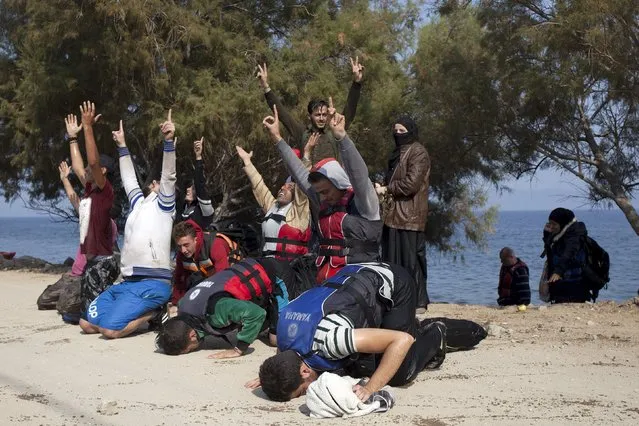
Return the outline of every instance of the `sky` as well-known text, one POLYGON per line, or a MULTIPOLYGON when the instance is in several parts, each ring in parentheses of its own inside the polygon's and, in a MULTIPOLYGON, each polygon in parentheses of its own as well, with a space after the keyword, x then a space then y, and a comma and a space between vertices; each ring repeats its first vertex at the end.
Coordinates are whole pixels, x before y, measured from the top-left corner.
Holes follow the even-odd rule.
MULTIPOLYGON (((504 184, 513 190, 509 193, 498 193, 493 189, 489 188, 489 206, 497 205, 500 211, 508 211, 551 210, 557 207, 563 207, 575 210, 589 209, 590 205, 582 198, 576 198, 576 196, 585 193, 586 186, 576 178, 551 170, 544 170, 538 172, 534 179, 527 178, 505 182, 504 184)), ((19 199, 10 205, 0 198, 0 217, 15 217, 38 216, 39 214, 23 207, 22 203, 19 199)))

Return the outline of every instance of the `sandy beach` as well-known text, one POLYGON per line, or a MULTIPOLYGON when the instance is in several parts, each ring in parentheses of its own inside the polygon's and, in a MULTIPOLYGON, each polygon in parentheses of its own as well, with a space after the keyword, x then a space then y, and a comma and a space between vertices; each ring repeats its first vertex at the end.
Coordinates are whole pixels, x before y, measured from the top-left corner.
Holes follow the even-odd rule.
MULTIPOLYGON (((346 420, 313 421, 303 414, 304 398, 285 403, 267 401, 260 391, 247 391, 242 384, 256 376, 260 362, 276 350, 256 341, 252 354, 225 362, 208 359, 209 350, 176 357, 155 353, 153 332, 114 341, 81 334, 78 327, 63 324, 55 311, 37 311, 36 298, 45 287, 58 279, 57 275, 20 272, 0 272, 2 322, 0 326, 0 424, 49 425, 90 425, 259 424, 393 424, 427 426, 460 425, 568 425, 577 424, 598 425, 639 424, 639 307, 630 301, 622 304, 607 302, 590 305, 560 305, 540 308, 531 306, 526 312, 488 307, 432 304, 428 315, 471 319, 483 324, 492 323, 497 335, 489 336, 475 350, 450 354, 440 370, 422 373, 410 387, 394 390, 398 403, 390 412, 346 420)), ((212 341, 209 348, 225 348, 225 343, 212 341)))

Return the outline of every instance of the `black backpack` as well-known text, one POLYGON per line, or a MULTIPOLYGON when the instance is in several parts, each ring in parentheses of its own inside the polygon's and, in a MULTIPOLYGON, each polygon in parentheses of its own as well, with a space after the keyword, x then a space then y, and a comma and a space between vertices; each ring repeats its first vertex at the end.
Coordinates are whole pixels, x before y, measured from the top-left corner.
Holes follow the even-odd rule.
POLYGON ((599 291, 603 288, 607 288, 607 284, 610 280, 609 274, 610 266, 609 254, 592 238, 586 235, 584 244, 586 256, 586 261, 583 270, 583 277, 587 285, 593 296, 593 302, 598 297, 599 291))

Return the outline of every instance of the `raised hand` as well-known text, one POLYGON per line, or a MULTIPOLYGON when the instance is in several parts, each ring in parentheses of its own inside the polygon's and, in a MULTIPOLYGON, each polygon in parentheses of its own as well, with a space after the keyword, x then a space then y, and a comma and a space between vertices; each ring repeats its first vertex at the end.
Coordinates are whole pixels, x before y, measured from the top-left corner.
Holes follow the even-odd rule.
POLYGON ((80 107, 81 114, 82 120, 82 124, 85 128, 90 127, 94 124, 98 122, 101 117, 101 114, 96 115, 96 109, 94 103, 88 101, 84 101, 80 107))
POLYGON ((120 120, 119 125, 119 129, 115 131, 112 131, 112 135, 113 139, 118 147, 122 147, 126 146, 125 137, 123 128, 123 124, 122 120, 120 120))
POLYGON ((307 142, 304 148, 304 157, 306 158, 310 158, 313 150, 317 145, 319 142, 320 137, 320 133, 319 132, 315 132, 313 133, 312 133, 307 142))
POLYGON ((236 146, 236 150, 238 154, 239 158, 240 157, 246 166, 247 165, 251 162, 251 159, 253 155, 253 151, 249 152, 246 152, 242 147, 238 146, 236 146))
POLYGON ((328 116, 329 121, 330 119, 336 112, 336 110, 333 103, 332 96, 329 96, 329 104, 327 112, 328 116))
POLYGON ((350 59, 352 70, 353 77, 353 81, 357 82, 361 82, 363 78, 363 74, 364 66, 359 63, 359 60, 357 55, 354 62, 352 58, 350 58, 350 59))
POLYGON ((59 165, 58 169, 59 171, 60 176, 60 180, 63 181, 69 177, 70 173, 70 169, 66 161, 62 161, 59 165))
POLYGON ((329 97, 328 120, 329 127, 334 136, 338 141, 344 138, 346 134, 345 127, 345 117, 341 114, 337 113, 333 105, 332 97, 329 97))
POLYGON ((273 109, 274 115, 265 117, 262 123, 264 127, 268 132, 273 142, 275 143, 279 142, 282 138, 279 129, 279 119, 276 105, 273 105, 273 109))
POLYGON ((165 140, 172 140, 174 139, 175 129, 175 125, 172 121, 172 111, 173 110, 169 109, 166 121, 165 121, 159 125, 165 140))
POLYGON ((77 138, 78 133, 79 133, 82 128, 82 124, 78 125, 76 116, 73 114, 69 114, 65 119, 66 131, 69 137, 73 138, 77 138))
POLYGON ((199 140, 194 141, 193 147, 196 158, 196 160, 202 160, 203 145, 204 139, 203 137, 199 140))
POLYGON ((265 62, 261 67, 258 63, 258 71, 256 76, 259 80, 260 87, 263 89, 267 89, 269 87, 268 82, 268 75, 267 66, 265 62))

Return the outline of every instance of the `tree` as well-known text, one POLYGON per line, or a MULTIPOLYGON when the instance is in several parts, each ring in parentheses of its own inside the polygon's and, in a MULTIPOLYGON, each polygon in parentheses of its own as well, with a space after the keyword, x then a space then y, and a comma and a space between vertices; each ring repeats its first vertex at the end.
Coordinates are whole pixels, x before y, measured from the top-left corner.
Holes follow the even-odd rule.
MULTIPOLYGON (((453 12, 432 21, 421 29, 418 47, 411 61, 414 90, 414 103, 420 123, 420 134, 431 156, 431 185, 432 211, 429 215, 428 230, 429 240, 436 242, 449 241, 460 223, 464 228, 464 233, 471 242, 482 243, 486 231, 492 230, 496 209, 489 209, 483 212, 487 198, 477 187, 477 181, 484 181, 498 187, 507 163, 498 136, 494 131, 497 118, 498 106, 495 89, 492 85, 494 66, 491 56, 481 45, 482 29, 472 10, 463 8, 453 8, 453 12)), ((454 246, 438 243, 441 250, 452 250, 454 246)))
POLYGON ((639 96, 639 3, 629 0, 593 1, 535 1, 501 0, 480 2, 478 18, 485 31, 482 38, 485 51, 492 55, 496 64, 493 85, 498 89, 496 98, 499 102, 499 122, 495 132, 501 137, 504 149, 513 155, 513 170, 521 174, 533 172, 539 167, 552 167, 576 176, 589 186, 589 200, 595 203, 607 201, 616 204, 626 217, 633 230, 639 235, 639 216, 631 201, 639 183, 639 167, 636 160, 639 154, 639 113, 636 106, 639 96))
MULTIPOLYGON (((157 166, 161 152, 157 125, 170 107, 177 126, 178 184, 191 177, 193 141, 205 136, 204 155, 209 185, 218 220, 243 215, 248 220, 255 219, 256 206, 233 146, 240 145, 255 152, 255 164, 272 188, 283 178, 277 154, 268 142, 259 123, 269 113, 255 78, 255 65, 268 62, 272 87, 301 120, 306 119, 305 106, 311 98, 333 96, 337 107, 344 104, 350 80, 349 57, 358 56, 366 67, 363 93, 356 119, 349 130, 372 171, 384 168, 392 141, 390 127, 398 113, 430 108, 417 101, 416 89, 403 58, 410 52, 421 11, 411 2, 395 0, 374 1, 266 0, 261 1, 75 0, 1 0, 0 7, 0 150, 0 186, 6 199, 14 198, 23 187, 31 199, 47 205, 62 198, 55 165, 69 155, 67 144, 63 142, 63 115, 77 111, 81 101, 92 99, 104 119, 95 128, 100 152, 115 155, 111 132, 122 118, 128 143, 142 180, 151 167, 157 166)), ((433 183, 441 208, 432 209, 446 223, 429 240, 438 247, 451 248, 450 237, 457 224, 472 217, 452 211, 455 201, 463 202, 469 213, 479 199, 470 188, 477 164, 470 160, 460 173, 444 173, 445 169, 456 169, 454 158, 444 163, 447 153, 435 136, 428 145, 442 162, 433 183)), ((480 241, 481 233, 471 226, 466 229, 480 241)))

